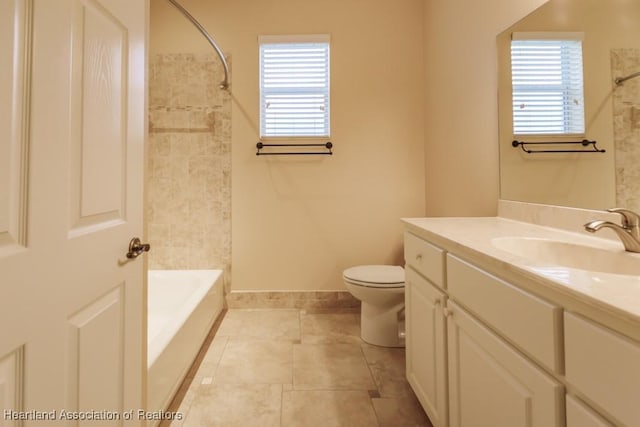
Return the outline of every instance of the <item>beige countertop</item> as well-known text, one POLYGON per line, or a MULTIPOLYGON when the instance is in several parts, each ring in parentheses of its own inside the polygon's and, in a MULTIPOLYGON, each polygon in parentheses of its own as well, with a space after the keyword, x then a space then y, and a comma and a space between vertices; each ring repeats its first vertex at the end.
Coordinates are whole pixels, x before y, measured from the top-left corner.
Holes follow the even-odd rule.
POLYGON ((563 266, 545 262, 535 261, 498 248, 494 243, 494 239, 509 237, 519 237, 537 239, 548 239, 598 248, 616 253, 632 262, 636 259, 640 268, 640 254, 627 253, 619 241, 527 223, 499 217, 467 217, 463 218, 409 218, 403 219, 408 231, 431 242, 452 253, 475 263, 480 267, 506 279, 516 277, 538 286, 567 296, 587 305, 625 320, 636 326, 640 321, 640 276, 607 273, 563 266))

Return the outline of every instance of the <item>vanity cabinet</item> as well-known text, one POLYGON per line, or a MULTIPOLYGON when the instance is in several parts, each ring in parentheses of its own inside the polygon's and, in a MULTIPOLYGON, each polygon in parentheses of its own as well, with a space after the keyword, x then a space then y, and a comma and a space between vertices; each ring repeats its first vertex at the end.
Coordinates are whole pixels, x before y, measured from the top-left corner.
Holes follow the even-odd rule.
POLYGON ((406 286, 406 333, 407 378, 434 427, 518 427, 573 427, 640 426, 640 343, 609 329, 579 313, 574 313, 572 304, 547 292, 537 296, 538 287, 528 279, 510 273, 508 265, 472 261, 454 242, 420 237, 409 230, 405 234, 406 286))
POLYGON ((561 320, 561 310, 500 280, 410 233, 405 233, 406 276, 405 281, 407 378, 434 427, 502 426, 507 427, 558 427, 564 424, 563 413, 564 389, 561 385, 475 317, 479 316, 509 337, 520 347, 528 348, 553 369, 559 369, 559 355, 555 344, 559 339, 558 325, 561 320), (536 334, 541 329, 545 334, 536 334))

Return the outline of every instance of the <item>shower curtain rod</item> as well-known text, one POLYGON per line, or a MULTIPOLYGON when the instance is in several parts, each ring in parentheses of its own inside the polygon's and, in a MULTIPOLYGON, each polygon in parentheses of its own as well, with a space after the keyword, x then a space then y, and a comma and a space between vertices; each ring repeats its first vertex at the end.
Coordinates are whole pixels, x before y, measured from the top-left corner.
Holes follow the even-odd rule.
POLYGON ((625 81, 640 76, 640 72, 636 72, 625 77, 619 77, 614 80, 614 82, 617 84, 615 85, 620 85, 625 81))
POLYGON ((167 0, 176 8, 192 23, 207 40, 217 53, 222 63, 224 68, 224 72, 225 76, 223 81, 219 85, 219 87, 225 90, 229 88, 229 70, 227 62, 221 50, 215 41, 201 24, 182 6, 175 0, 167 0))

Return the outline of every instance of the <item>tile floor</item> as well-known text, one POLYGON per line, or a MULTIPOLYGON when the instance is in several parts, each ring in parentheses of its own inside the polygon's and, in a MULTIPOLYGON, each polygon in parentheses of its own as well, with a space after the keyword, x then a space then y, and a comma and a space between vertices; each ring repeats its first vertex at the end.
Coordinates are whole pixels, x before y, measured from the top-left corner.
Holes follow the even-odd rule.
POLYGON ((267 309, 253 310, 231 309, 217 322, 169 410, 180 411, 186 416, 182 421, 163 422, 162 427, 249 426, 307 427, 356 426, 432 426, 405 379, 405 349, 382 348, 366 344, 360 339, 359 314, 352 311, 317 311, 286 309, 267 309))

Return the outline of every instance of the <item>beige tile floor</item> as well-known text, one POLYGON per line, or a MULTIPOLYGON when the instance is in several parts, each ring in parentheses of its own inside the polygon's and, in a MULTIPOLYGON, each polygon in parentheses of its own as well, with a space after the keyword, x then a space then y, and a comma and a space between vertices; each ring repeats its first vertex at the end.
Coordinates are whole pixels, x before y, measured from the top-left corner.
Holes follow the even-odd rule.
POLYGON ((170 409, 184 414, 183 421, 164 422, 162 427, 251 426, 303 427, 362 426, 432 426, 405 379, 405 349, 384 348, 369 345, 360 340, 359 313, 345 311, 318 311, 265 309, 255 310, 230 309, 215 326, 170 409))

